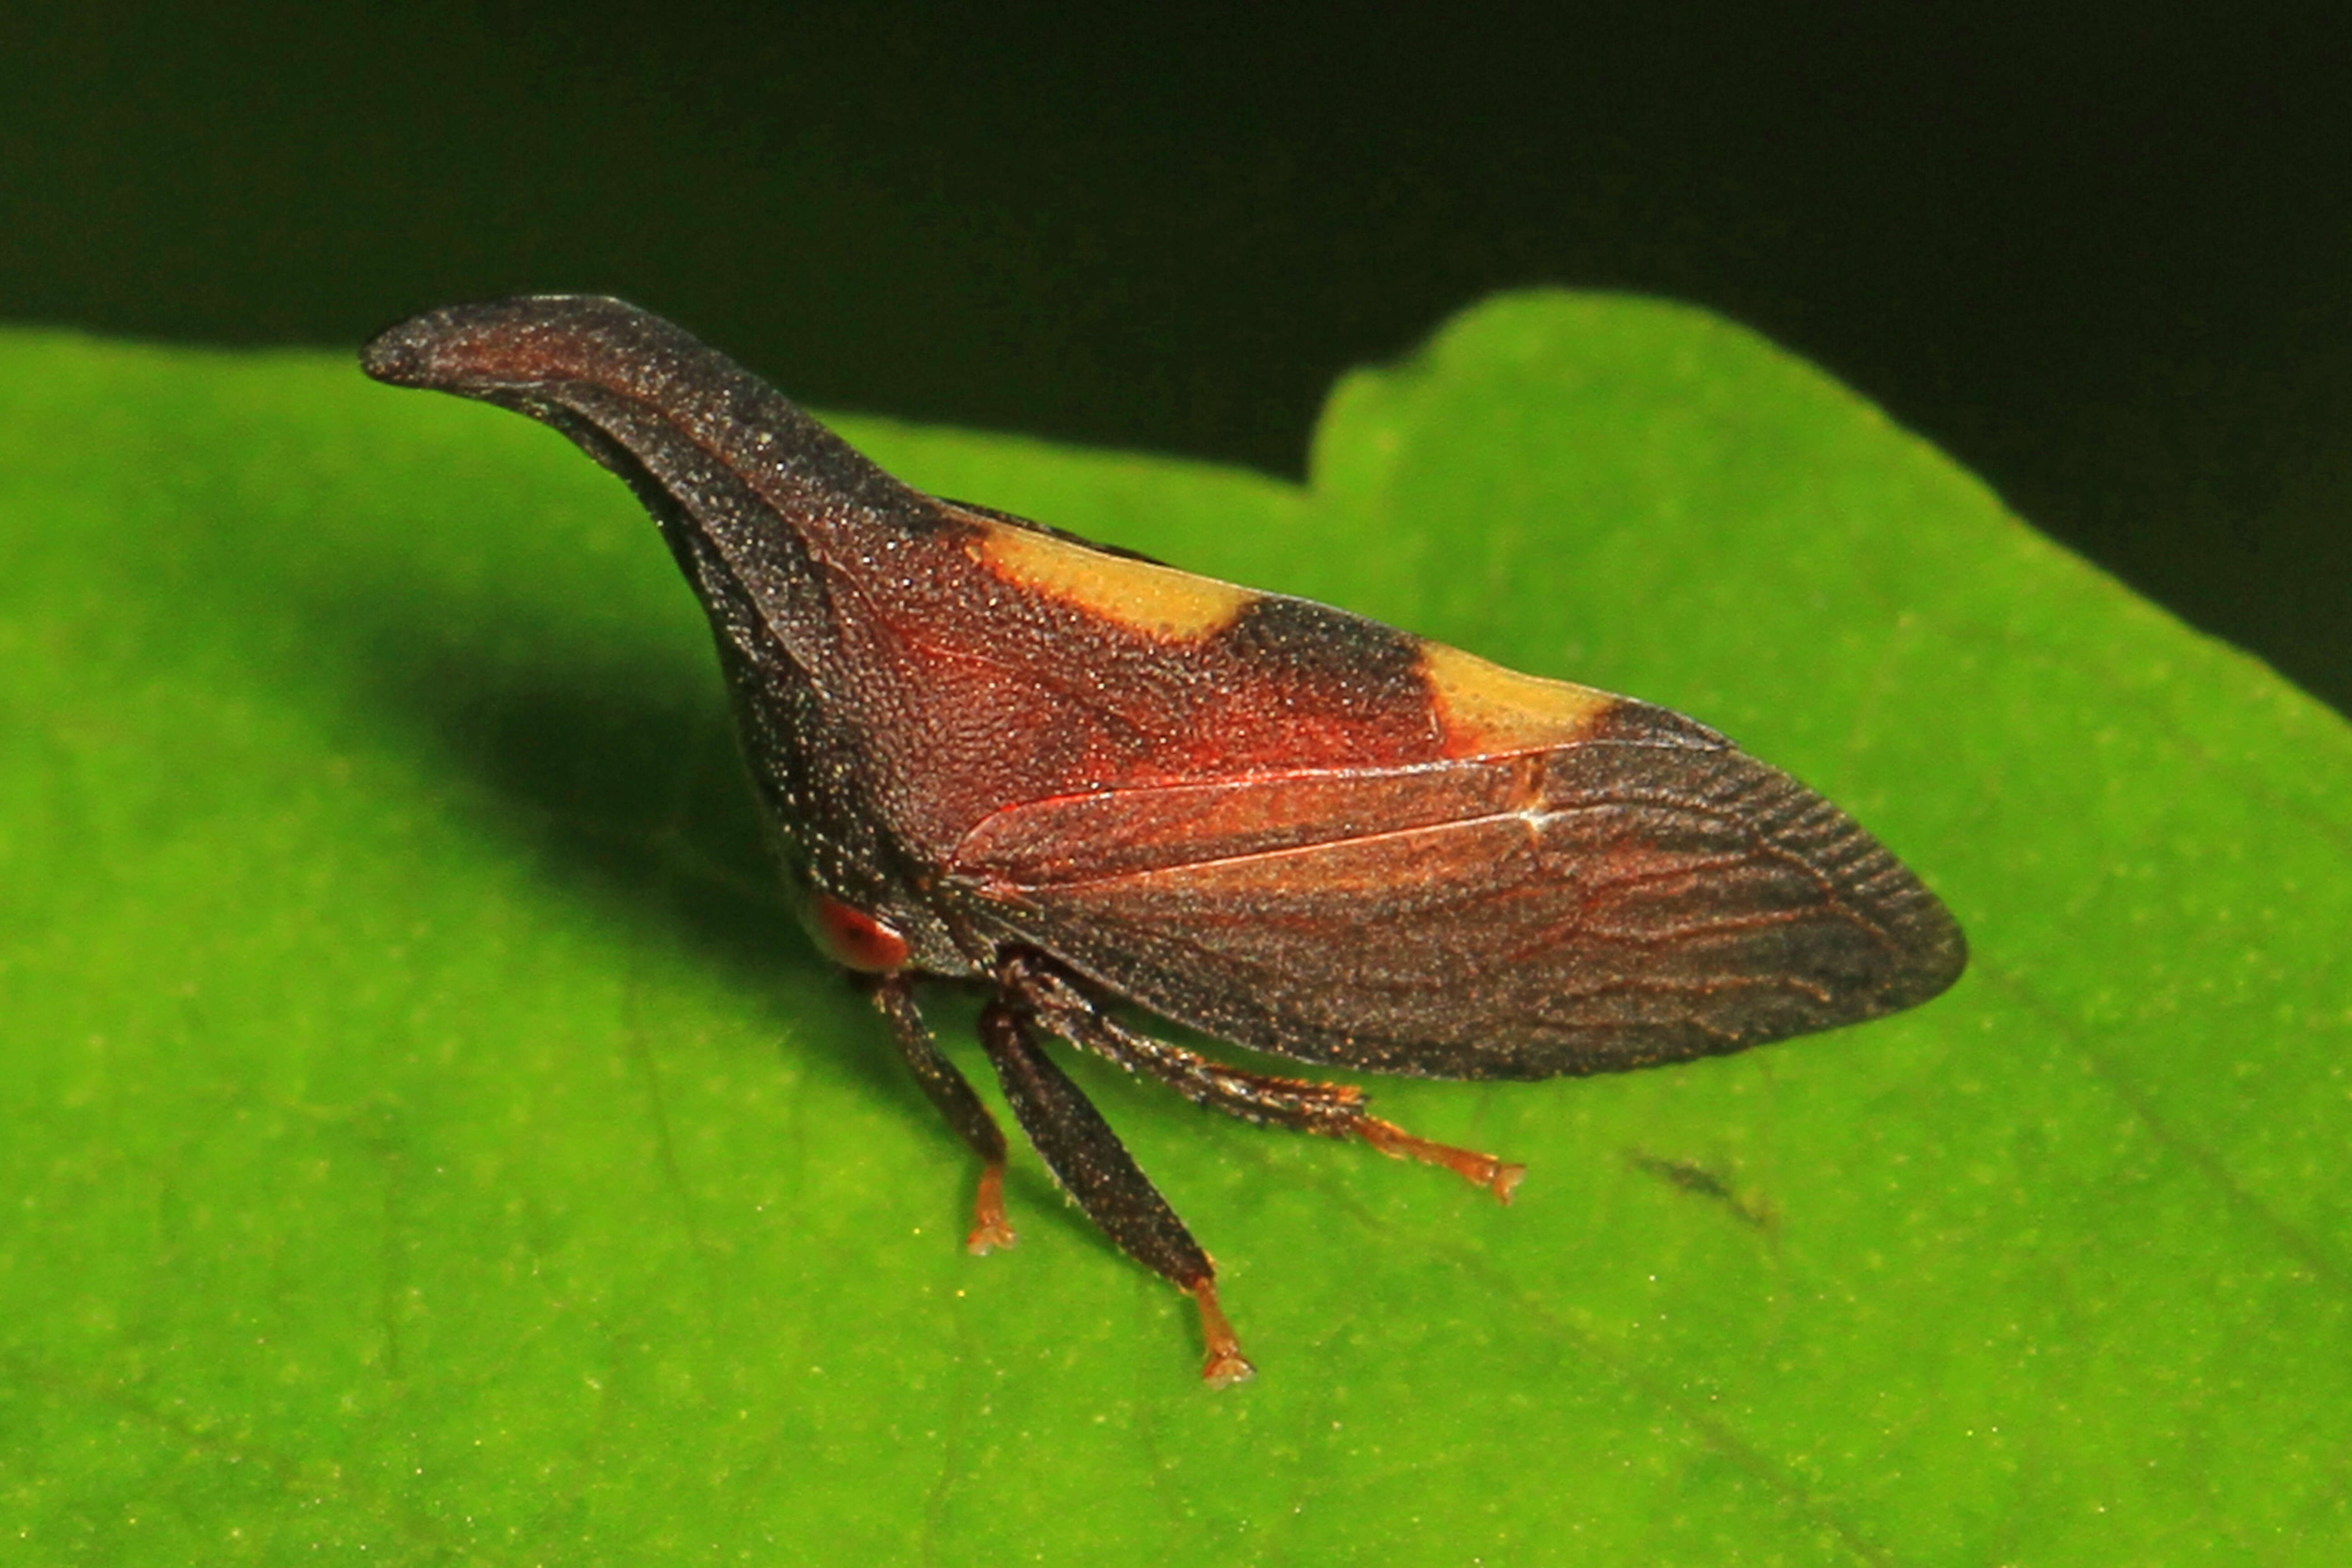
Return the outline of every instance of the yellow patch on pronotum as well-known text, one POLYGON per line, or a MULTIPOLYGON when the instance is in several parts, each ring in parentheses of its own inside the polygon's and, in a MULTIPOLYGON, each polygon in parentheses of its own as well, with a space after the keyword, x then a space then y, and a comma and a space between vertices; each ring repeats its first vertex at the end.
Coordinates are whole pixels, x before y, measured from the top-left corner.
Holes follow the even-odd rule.
POLYGON ((1582 739, 1601 716, 1622 700, 1612 694, 1582 685, 1522 674, 1442 644, 1424 643, 1420 664, 1444 729, 1447 754, 1457 758, 1554 746, 1582 739))
POLYGON ((1231 626, 1247 605, 1263 595, 1248 589, 1160 565, 1099 552, 1042 532, 986 521, 967 549, 995 577, 1158 640, 1199 641, 1231 626))

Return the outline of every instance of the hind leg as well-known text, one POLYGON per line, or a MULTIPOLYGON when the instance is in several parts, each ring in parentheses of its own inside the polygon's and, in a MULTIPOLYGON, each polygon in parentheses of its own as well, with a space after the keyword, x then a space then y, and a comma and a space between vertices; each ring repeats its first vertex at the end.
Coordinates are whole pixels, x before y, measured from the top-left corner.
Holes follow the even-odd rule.
POLYGON ((1034 954, 1007 959, 1001 979, 1016 993, 1047 1029, 1129 1069, 1150 1074, 1195 1102, 1254 1122, 1271 1123, 1332 1138, 1360 1138, 1391 1157, 1411 1158, 1448 1168, 1508 1203, 1526 1169, 1487 1154, 1422 1139, 1365 1111, 1363 1092, 1351 1086, 1244 1072, 1129 1028, 1104 1011, 1063 971, 1034 954))

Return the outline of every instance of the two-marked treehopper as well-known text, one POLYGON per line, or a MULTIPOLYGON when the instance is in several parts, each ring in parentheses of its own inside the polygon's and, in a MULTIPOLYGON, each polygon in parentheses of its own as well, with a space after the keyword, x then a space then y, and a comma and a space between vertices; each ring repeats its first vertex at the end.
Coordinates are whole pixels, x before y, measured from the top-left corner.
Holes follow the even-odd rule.
POLYGON ((876 998, 921 1088, 984 1163, 971 1249, 1011 1244, 1001 1190, 1007 1145, 992 1115, 937 1046, 916 1002, 916 976, 976 980, 990 988, 980 1036, 1020 1125, 1066 1190, 1121 1248, 1198 1300, 1213 1384, 1251 1374, 1217 1300, 1212 1262, 1090 1103, 1037 1044, 1039 1027, 1232 1115, 1347 1139, 1449 1167, 1507 1200, 1521 1167, 1417 1138, 1369 1114, 1357 1088, 1236 1070, 1136 1030, 1108 1009, 1119 997, 1209 1035, 1302 1061, 1449 1079, 1539 1079, 1689 1059, 1882 1016, 1937 995, 1965 966, 1963 934, 1936 896, 1836 806, 1685 717, 1606 691, 1522 675, 1340 610, 1205 579, 1001 513, 919 493, 889 477, 752 375, 667 322, 613 300, 547 296, 457 307, 415 318, 366 347, 371 376, 494 402, 552 425, 623 478, 649 509, 709 618, 752 777, 819 944, 872 981, 876 998))

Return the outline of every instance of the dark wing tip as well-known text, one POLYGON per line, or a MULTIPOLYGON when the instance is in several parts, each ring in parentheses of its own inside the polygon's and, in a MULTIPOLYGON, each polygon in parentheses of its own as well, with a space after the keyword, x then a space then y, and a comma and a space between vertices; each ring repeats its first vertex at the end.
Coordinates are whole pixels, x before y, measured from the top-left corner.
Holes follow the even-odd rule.
POLYGON ((1519 1038, 1477 1064, 1484 1077, 1608 1071, 1728 1052, 1885 1016, 1922 1004, 1951 986, 1968 964, 1967 942, 1950 910, 1906 866, 1842 809, 1793 778, 1727 745, 1708 745, 1703 727, 1667 724, 1662 733, 1562 748, 1551 757, 1557 855, 1583 870, 1585 923, 1553 962, 1537 966, 1509 1007, 1519 1038))
POLYGON ((1969 966, 1969 952, 1964 931, 1941 900, 1897 863, 1916 894, 1901 927, 1904 937, 1899 964, 1892 970, 1880 994, 1884 1003, 1883 1012, 1891 1013, 1921 1005, 1952 987, 1969 966))
POLYGON ((1834 983, 1834 994, 1807 1029, 1834 1027, 1881 1018, 1916 1007, 1947 992, 1962 976, 1969 958, 1965 934, 1945 904, 1907 868, 1873 841, 1872 847, 1888 868, 1885 882, 1867 895, 1848 891, 1847 898, 1860 930, 1850 932, 1845 949, 1823 966, 1822 977, 1834 983))
MULTIPOLYGON (((1801 863, 1815 880, 1823 908, 1843 910, 1846 921, 1813 930, 1817 943, 1801 945, 1789 955, 1799 972, 1815 963, 1811 977, 1830 992, 1811 1028, 1881 1016, 1924 1003, 1954 984, 1968 964, 1967 939, 1947 907, 1907 867, 1842 809, 1789 775, 1752 758, 1718 732, 1669 710, 1622 699, 1596 726, 1590 740, 1639 750, 1600 749, 1619 757, 1676 755, 1669 768, 1691 784, 1694 805, 1722 820, 1741 822, 1771 854, 1801 863), (1818 941, 1834 931, 1843 940, 1818 941)), ((1620 762, 1630 780, 1659 765, 1620 762)))
POLYGON ((1969 955, 1965 934, 1948 907, 1904 863, 1843 811, 1779 771, 1741 757, 1749 773, 1750 809, 1762 840, 1802 864, 1819 882, 1823 909, 1841 912, 1843 918, 1810 928, 1810 939, 1790 953, 1795 969, 1826 989, 1812 1027, 1827 1027, 1880 1017, 1920 1005, 1949 988, 1965 970, 1969 955))

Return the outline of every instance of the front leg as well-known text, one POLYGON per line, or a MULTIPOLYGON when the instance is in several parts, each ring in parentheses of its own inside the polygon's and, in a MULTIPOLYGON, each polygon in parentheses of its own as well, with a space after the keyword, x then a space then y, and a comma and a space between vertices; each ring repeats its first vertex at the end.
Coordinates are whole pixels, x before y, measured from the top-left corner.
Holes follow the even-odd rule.
POLYGON ((1045 1162, 1075 1203, 1124 1251, 1194 1297, 1202 1315, 1207 1356, 1202 1376, 1213 1386, 1223 1387, 1255 1374, 1218 1303, 1212 1261, 1082 1092, 1037 1046, 1024 1005, 1013 994, 1000 994, 984 1006, 978 1031, 1016 1118, 1045 1162))
POLYGON ((974 1226, 967 1240, 968 1249, 976 1256, 1013 1246, 1017 1238, 1004 1212, 1003 1191, 1007 1149, 1002 1131, 960 1070, 941 1053, 913 997, 906 973, 898 972, 880 978, 874 991, 875 1003, 889 1023, 903 1056, 927 1097, 983 1163, 974 1208, 974 1226))

